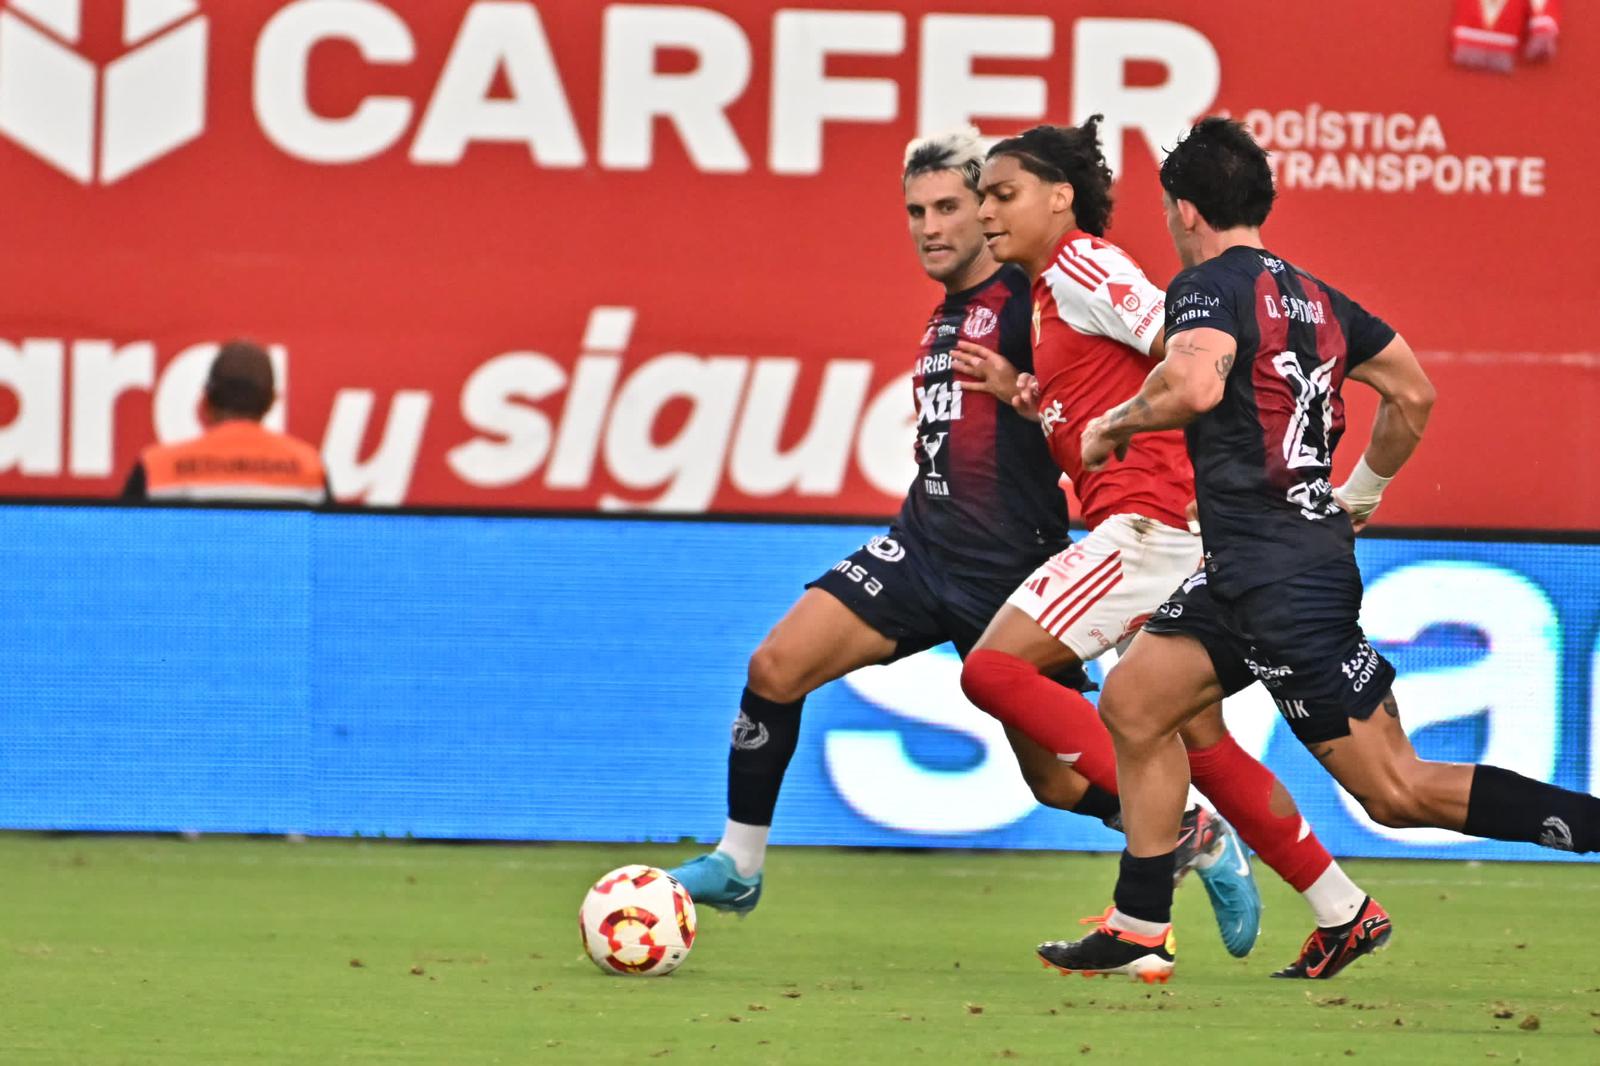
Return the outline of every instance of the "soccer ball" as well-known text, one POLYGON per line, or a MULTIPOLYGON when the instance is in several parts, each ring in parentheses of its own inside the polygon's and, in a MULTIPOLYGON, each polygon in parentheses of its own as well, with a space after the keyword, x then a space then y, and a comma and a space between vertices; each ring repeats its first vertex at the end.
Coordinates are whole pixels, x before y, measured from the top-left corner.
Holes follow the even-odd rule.
POLYGON ((614 975, 662 976, 671 973, 687 958, 695 937, 696 919, 694 903, 683 886, 663 870, 645 865, 627 865, 605 874, 591 888, 579 910, 580 931, 589 956, 602 971, 614 975))

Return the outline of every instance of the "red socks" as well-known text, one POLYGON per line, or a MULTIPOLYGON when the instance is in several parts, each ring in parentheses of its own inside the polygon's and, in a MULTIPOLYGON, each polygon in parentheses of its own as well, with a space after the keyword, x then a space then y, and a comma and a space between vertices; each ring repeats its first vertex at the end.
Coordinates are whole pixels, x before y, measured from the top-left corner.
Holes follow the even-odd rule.
POLYGON ((1081 693, 1068 689, 1041 674, 1031 663, 1000 651, 980 650, 967 655, 961 678, 963 691, 971 702, 1004 724, 1014 728, 1058 755, 1075 756, 1063 760, 1099 788, 1114 795, 1117 791, 1116 766, 1112 741, 1095 708, 1081 693))
MULTIPOLYGON (((1065 761, 1097 787, 1115 795, 1117 791, 1115 754, 1111 740, 1093 705, 1082 694, 1055 683, 1023 659, 1001 652, 981 649, 966 656, 961 687, 969 700, 1005 725, 1015 728, 1057 754, 1077 755, 1065 761)), ((1229 736, 1211 747, 1188 753, 1193 784, 1237 830, 1244 842, 1297 891, 1305 892, 1332 864, 1332 857, 1310 829, 1275 776, 1229 736), (1274 799, 1285 814, 1273 813, 1274 799)))
POLYGON ((1209 799, 1219 813, 1234 826, 1245 843, 1297 891, 1304 892, 1332 864, 1332 857, 1294 807, 1293 802, 1271 771, 1243 750, 1230 735, 1211 747, 1188 753, 1194 787, 1209 799), (1272 810, 1274 798, 1287 814, 1275 814, 1272 810))

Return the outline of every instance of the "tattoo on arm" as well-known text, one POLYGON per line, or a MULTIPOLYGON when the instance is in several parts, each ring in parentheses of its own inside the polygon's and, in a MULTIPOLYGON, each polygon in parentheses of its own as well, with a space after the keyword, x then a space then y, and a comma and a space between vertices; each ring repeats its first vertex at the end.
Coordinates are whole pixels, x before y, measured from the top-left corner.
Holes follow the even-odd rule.
POLYGON ((1164 385, 1165 373, 1165 364, 1158 364, 1150 373, 1142 390, 1129 400, 1108 412, 1106 416, 1107 428, 1114 430, 1125 428, 1131 422, 1137 427, 1152 415, 1152 408, 1145 395, 1154 389, 1158 389, 1164 385))
POLYGON ((1216 361, 1215 368, 1219 378, 1225 381, 1227 379, 1236 359, 1236 353, 1230 352, 1223 355, 1216 361))
POLYGON ((1150 405, 1140 394, 1107 413, 1107 420, 1110 428, 1115 429, 1121 427, 1131 419, 1142 419, 1150 414, 1150 405))

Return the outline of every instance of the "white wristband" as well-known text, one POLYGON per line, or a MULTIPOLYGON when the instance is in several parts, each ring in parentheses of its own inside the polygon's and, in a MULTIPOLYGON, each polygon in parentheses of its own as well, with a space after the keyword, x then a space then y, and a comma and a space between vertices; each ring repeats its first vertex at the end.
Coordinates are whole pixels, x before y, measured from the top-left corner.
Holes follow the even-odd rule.
POLYGON ((1383 493, 1392 478, 1378 475, 1372 470, 1363 455, 1343 485, 1337 490, 1337 494, 1353 514, 1368 515, 1377 508, 1383 493))

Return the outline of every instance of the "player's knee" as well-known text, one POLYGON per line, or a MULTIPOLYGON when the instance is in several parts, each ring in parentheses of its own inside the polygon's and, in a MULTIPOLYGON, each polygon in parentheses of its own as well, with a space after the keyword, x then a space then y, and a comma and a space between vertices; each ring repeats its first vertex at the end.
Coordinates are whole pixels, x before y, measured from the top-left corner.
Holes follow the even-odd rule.
POLYGON ((747 686, 750 691, 763 698, 778 703, 790 703, 800 699, 808 694, 803 670, 799 668, 794 656, 788 654, 771 642, 763 642, 750 657, 747 669, 747 686))
POLYGON ((1004 702, 1004 695, 1008 691, 1016 660, 1007 654, 986 650, 978 650, 969 654, 963 664, 960 681, 963 693, 971 703, 990 714, 999 717, 998 713, 1004 702))
POLYGON ((1114 670, 1108 677, 1098 705, 1101 720, 1119 745, 1143 745, 1159 740, 1165 732, 1142 707, 1136 688, 1119 680, 1114 670))

